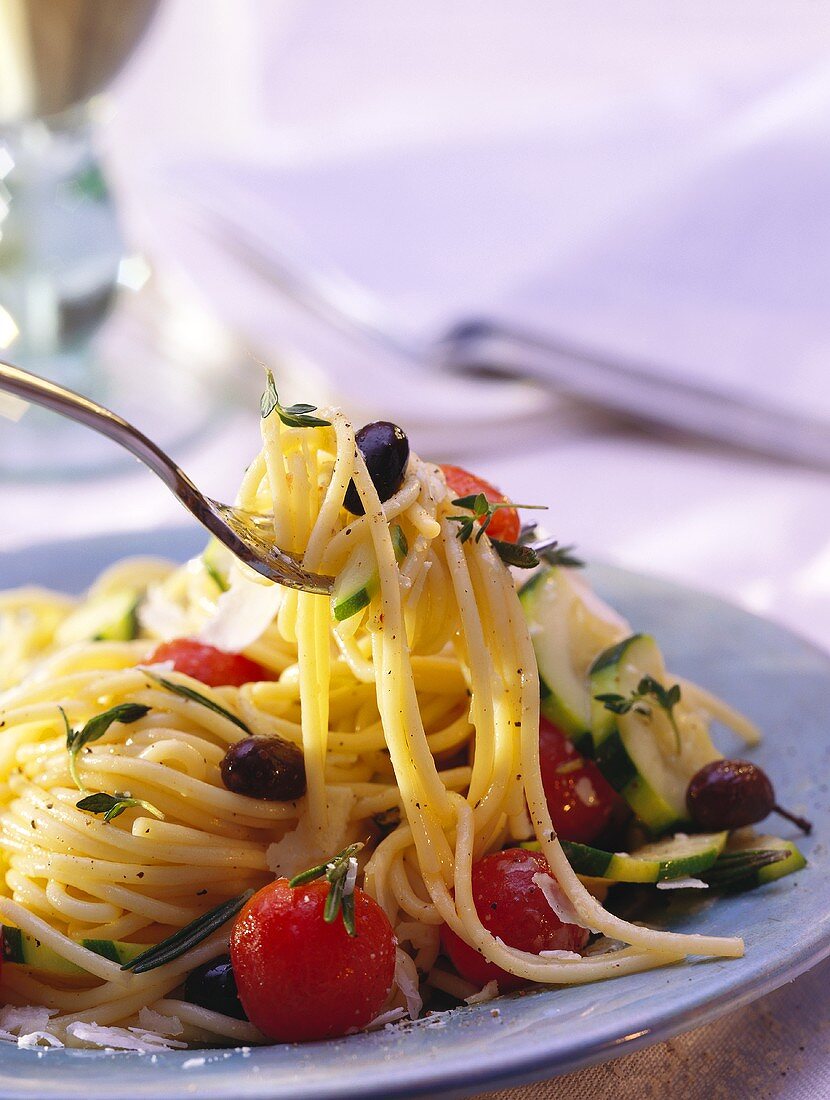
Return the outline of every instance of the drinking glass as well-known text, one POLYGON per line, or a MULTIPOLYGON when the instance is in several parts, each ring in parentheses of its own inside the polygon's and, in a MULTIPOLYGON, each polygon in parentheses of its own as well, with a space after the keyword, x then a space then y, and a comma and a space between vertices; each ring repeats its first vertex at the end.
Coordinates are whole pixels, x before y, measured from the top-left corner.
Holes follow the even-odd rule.
MULTIPOLYGON (((200 430, 216 405, 211 392, 231 346, 226 332, 179 287, 172 289, 124 239, 113 194, 95 144, 95 120, 100 108, 100 93, 123 66, 149 27, 160 0, 0 0, 0 354, 29 370, 86 394, 116 409, 168 448, 200 430)), ((121 460, 119 453, 91 435, 31 407, 16 425, 0 420, 0 470, 5 477, 94 473, 121 460)), ((0 408, 13 418, 19 409, 0 408)))

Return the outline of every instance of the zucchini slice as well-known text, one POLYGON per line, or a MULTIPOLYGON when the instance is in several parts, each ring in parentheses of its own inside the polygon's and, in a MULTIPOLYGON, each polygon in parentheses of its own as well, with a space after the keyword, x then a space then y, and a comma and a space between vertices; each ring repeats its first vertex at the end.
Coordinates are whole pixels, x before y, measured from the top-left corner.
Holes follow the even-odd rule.
POLYGON ((539 671, 542 713, 570 736, 579 749, 589 740, 591 725, 591 698, 587 674, 596 657, 614 642, 627 635, 629 627, 595 595, 575 570, 559 566, 549 566, 542 569, 524 585, 519 594, 529 626, 539 671))
MULTIPOLYGON (((13 926, 0 925, 0 936, 2 940, 2 956, 5 961, 26 965, 41 972, 65 976, 79 977, 88 974, 83 968, 59 955, 52 949, 33 936, 13 926)), ((82 939, 79 944, 95 953, 120 964, 128 962, 148 948, 147 944, 97 939, 82 939)))
POLYGON ((228 591, 229 585, 228 575, 233 558, 232 552, 213 536, 202 553, 201 558, 205 570, 220 592, 228 591))
POLYGON ((58 646, 64 646, 79 642, 95 640, 114 641, 126 641, 135 639, 139 633, 138 608, 142 595, 134 589, 125 589, 84 603, 63 620, 56 632, 55 641, 58 646))
POLYGON ((806 858, 792 841, 782 839, 772 835, 733 835, 726 848, 728 853, 740 852, 748 855, 752 852, 772 849, 786 851, 788 854, 786 858, 758 869, 740 884, 742 889, 749 889, 775 881, 804 868, 807 863, 806 858))
MULTIPOLYGON (((335 620, 341 622, 356 614, 368 605, 379 590, 379 576, 373 550, 370 544, 362 543, 357 546, 336 578, 332 592, 332 607, 335 620)), ((396 559, 399 563, 405 558, 408 551, 408 544, 402 528, 397 524, 393 524, 390 529, 396 559)))
MULTIPOLYGON (((726 845, 728 833, 724 832, 690 835, 681 834, 646 846, 633 853, 613 853, 569 841, 561 841, 562 847, 574 871, 579 875, 629 883, 654 883, 692 877, 706 871, 714 864, 726 845)), ((530 842, 521 846, 533 849, 539 849, 538 842, 530 842)))
POLYGON ((661 653, 652 637, 636 634, 605 650, 593 663, 589 676, 592 700, 591 743, 592 754, 606 779, 623 797, 640 820, 656 835, 687 823, 686 793, 689 781, 700 768, 721 755, 712 742, 705 722, 694 712, 678 703, 675 712, 679 735, 663 709, 645 699, 646 714, 636 707, 625 714, 614 714, 595 697, 607 693, 629 697, 645 674, 662 684, 666 678, 661 653))

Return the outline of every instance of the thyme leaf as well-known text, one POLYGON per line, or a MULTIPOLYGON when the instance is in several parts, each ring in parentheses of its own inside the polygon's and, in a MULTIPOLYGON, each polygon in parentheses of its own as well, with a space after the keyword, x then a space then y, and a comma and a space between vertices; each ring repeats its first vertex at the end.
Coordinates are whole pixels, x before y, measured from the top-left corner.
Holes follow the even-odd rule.
POLYGON ((149 802, 116 792, 115 796, 105 793, 97 793, 84 797, 76 803, 76 807, 86 812, 104 815, 103 819, 105 823, 110 821, 119 816, 127 809, 133 807, 141 807, 160 819, 164 818, 164 814, 149 802))
POLYGON ((70 759, 70 771, 72 778, 79 790, 83 792, 85 788, 77 772, 78 753, 88 744, 102 738, 114 722, 130 724, 145 716, 150 710, 149 706, 133 703, 123 703, 115 706, 95 716, 79 729, 73 729, 70 725, 64 710, 59 706, 66 732, 66 745, 70 759))
POLYGON ((628 697, 618 693, 601 693, 594 696, 596 700, 602 703, 606 709, 618 715, 623 715, 633 711, 649 717, 651 710, 645 699, 652 699, 656 705, 666 712, 675 734, 677 753, 681 747, 679 731, 673 709, 681 700, 681 689, 678 683, 667 689, 650 675, 645 675, 628 697))
POLYGON ((279 418, 287 427, 314 427, 329 426, 330 422, 309 414, 316 412, 316 406, 300 403, 285 407, 280 403, 273 374, 270 370, 266 370, 266 388, 261 399, 261 418, 265 419, 276 411, 279 418))

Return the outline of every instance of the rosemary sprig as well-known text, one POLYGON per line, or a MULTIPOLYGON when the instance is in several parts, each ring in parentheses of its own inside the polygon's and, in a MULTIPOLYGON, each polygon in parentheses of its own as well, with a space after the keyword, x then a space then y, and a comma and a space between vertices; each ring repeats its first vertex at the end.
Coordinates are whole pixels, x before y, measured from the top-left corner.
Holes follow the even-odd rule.
POLYGON ((666 712, 675 733, 677 752, 681 749, 680 735, 673 709, 681 700, 681 689, 678 683, 667 689, 652 677, 646 674, 641 679, 635 690, 627 697, 617 693, 603 693, 593 696, 596 700, 602 703, 607 710, 619 715, 623 715, 633 711, 647 716, 651 716, 651 707, 642 700, 652 698, 655 704, 666 712))
POLYGON ((69 753, 69 769, 73 780, 80 791, 84 793, 86 789, 77 772, 78 754, 86 745, 99 739, 105 734, 113 723, 130 724, 145 716, 151 707, 134 703, 123 703, 115 706, 90 719, 82 728, 76 730, 71 727, 63 707, 58 707, 62 716, 66 733, 66 746, 69 753))
POLYGON ((455 499, 451 502, 455 506, 468 510, 472 515, 451 515, 447 518, 459 523, 458 537, 462 543, 468 540, 472 536, 476 526, 475 541, 478 542, 489 526, 497 509, 516 508, 546 510, 546 506, 517 504, 507 501, 490 502, 482 492, 455 499))
POLYGON ((266 388, 261 399, 261 416, 263 420, 275 411, 284 425, 291 427, 311 427, 330 426, 329 421, 310 415, 316 410, 316 406, 302 403, 287 407, 281 406, 272 372, 266 369, 266 388))
POLYGON ((336 920, 338 913, 342 911, 343 922, 349 935, 355 937, 354 882, 357 868, 356 853, 363 847, 363 843, 356 843, 349 846, 329 861, 315 866, 293 877, 288 886, 296 887, 323 877, 328 881, 330 887, 324 909, 324 920, 328 923, 332 923, 336 920))
POLYGON ((185 685, 174 682, 151 671, 146 668, 142 668, 143 673, 168 690, 184 698, 201 705, 230 721, 250 736, 254 735, 252 731, 244 721, 219 704, 208 698, 199 692, 185 685))
POLYGON ((787 858, 790 853, 783 849, 756 849, 722 854, 711 868, 698 876, 714 887, 732 887, 752 878, 758 870, 787 858))
POLYGON ((238 913, 255 891, 249 890, 244 893, 221 904, 205 913, 166 939, 154 945, 121 966, 121 971, 131 971, 137 974, 145 973, 174 960, 208 937, 238 913))
POLYGON ((164 814, 149 802, 116 792, 115 796, 105 793, 97 793, 84 797, 76 803, 76 807, 86 812, 105 815, 102 820, 106 823, 119 816, 129 808, 134 807, 141 807, 158 818, 164 820, 164 814))

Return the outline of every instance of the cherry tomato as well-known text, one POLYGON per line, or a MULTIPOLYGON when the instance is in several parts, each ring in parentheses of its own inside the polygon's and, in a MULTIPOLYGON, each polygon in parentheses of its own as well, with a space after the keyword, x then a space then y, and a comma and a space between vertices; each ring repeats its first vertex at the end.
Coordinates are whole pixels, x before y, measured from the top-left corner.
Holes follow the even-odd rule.
MULTIPOLYGON (((588 930, 559 920, 548 903, 540 887, 531 881, 537 873, 550 873, 543 853, 515 848, 488 855, 473 865, 472 874, 473 895, 477 914, 487 929, 510 946, 536 954, 544 950, 580 951, 585 945, 589 936, 588 930)), ((487 960, 477 951, 464 942, 448 925, 441 928, 442 945, 460 976, 481 987, 495 979, 501 992, 515 990, 527 984, 525 980, 509 973, 487 960)))
POLYGON ((551 819, 560 839, 590 845, 608 826, 619 800, 617 794, 603 776, 594 762, 581 756, 572 743, 561 730, 543 718, 540 724, 540 771, 551 819))
POLYGON ((349 936, 340 913, 332 923, 325 923, 323 913, 330 886, 322 880, 292 888, 284 877, 266 886, 251 898, 235 922, 230 939, 230 952, 239 996, 249 1020, 272 1040, 288 1042, 305 1041, 342 1036, 352 1029, 364 1028, 381 1010, 392 987, 395 965, 395 937, 387 917, 374 900, 357 887, 354 891, 356 936, 349 936))
MULTIPOLYGON (((492 504, 508 500, 501 491, 483 479, 459 467, 451 465, 442 465, 441 468, 450 489, 456 498, 482 493, 492 504)), ((518 514, 515 508, 503 508, 496 510, 486 531, 493 538, 508 542, 517 542, 520 531, 520 523, 518 514)))
POLYGON ((172 661, 175 670, 187 675, 211 687, 238 686, 251 682, 272 679, 270 673, 259 664, 238 653, 229 653, 191 639, 183 638, 160 644, 147 660, 149 664, 172 661))

